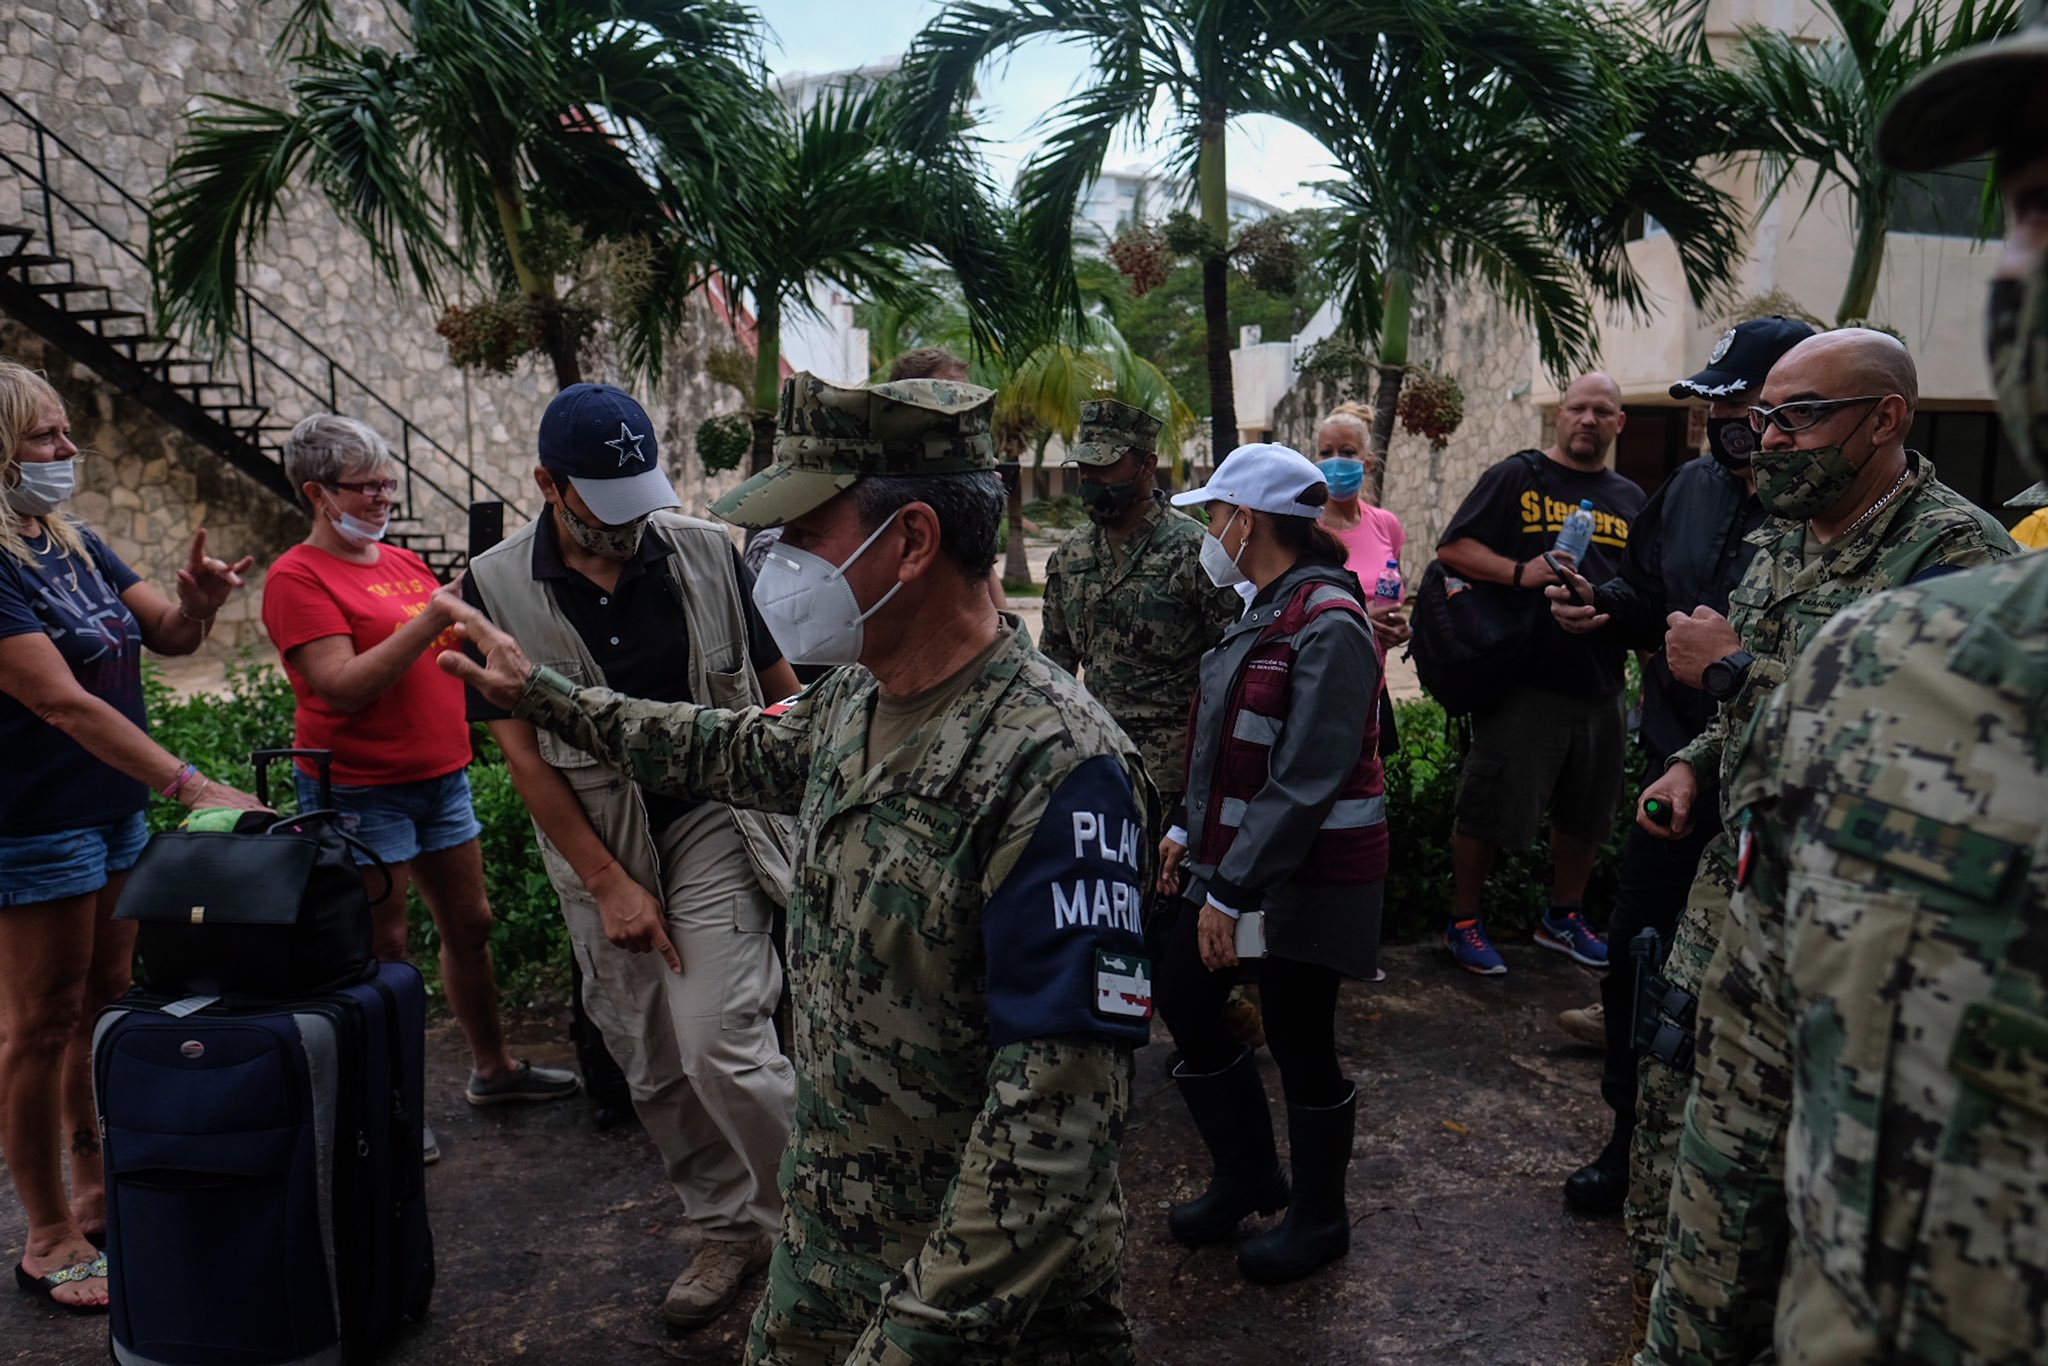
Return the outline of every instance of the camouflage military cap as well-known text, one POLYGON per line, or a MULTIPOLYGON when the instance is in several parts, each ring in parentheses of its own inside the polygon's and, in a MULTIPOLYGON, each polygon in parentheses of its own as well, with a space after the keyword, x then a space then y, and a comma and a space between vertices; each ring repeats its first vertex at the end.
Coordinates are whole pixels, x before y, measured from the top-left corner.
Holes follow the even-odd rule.
POLYGON ((998 460, 991 431, 994 391, 954 380, 916 379, 853 387, 832 384, 808 373, 799 373, 783 384, 773 464, 712 504, 715 515, 749 529, 776 526, 812 511, 865 476, 958 474, 994 469, 998 460))
POLYGON ((2016 127, 2015 116, 2048 79, 2048 0, 2025 0, 2017 30, 2004 37, 1976 45, 1932 67, 1902 91, 1880 122, 1878 142, 1881 157, 1894 168, 1907 171, 1931 170, 1996 151, 2006 135, 2016 127))
POLYGON ((1079 406, 1080 421, 1077 438, 1063 462, 1103 466, 1114 464, 1130 452, 1153 453, 1163 424, 1160 420, 1133 406, 1109 399, 1084 400, 1079 406))

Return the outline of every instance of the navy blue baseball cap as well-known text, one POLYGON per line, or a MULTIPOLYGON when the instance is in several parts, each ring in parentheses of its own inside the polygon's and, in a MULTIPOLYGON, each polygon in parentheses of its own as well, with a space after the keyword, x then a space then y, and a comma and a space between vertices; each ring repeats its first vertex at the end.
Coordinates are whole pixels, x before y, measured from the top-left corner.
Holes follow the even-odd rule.
POLYGON ((623 390, 608 384, 579 383, 562 390, 550 403, 539 425, 538 450, 541 466, 568 479, 600 523, 620 526, 680 503, 661 466, 655 428, 642 406, 623 390))

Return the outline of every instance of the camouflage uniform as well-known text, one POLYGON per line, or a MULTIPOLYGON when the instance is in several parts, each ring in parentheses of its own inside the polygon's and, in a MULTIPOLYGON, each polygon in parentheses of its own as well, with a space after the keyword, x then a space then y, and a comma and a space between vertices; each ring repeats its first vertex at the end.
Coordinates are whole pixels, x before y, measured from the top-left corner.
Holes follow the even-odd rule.
MULTIPOLYGON (((1642 1363, 1747 1363, 1773 1351, 1783 1363, 1939 1362, 1958 1366, 2048 1359, 2048 922, 2048 558, 2038 555, 1903 588, 1849 609, 1822 631, 1746 736, 1727 787, 1742 834, 1741 882, 1703 988, 1697 1088, 1688 1106, 1670 1206, 1671 1232, 1642 1363)), ((2048 75, 2048 5, 2030 0, 2021 32, 1943 62, 1906 90, 1879 129, 1879 151, 1900 170, 1927 170, 1989 152, 2021 161, 2044 150, 2048 128, 2014 121, 2048 75)), ((1992 378, 2009 439, 2038 477, 2048 454, 2048 257, 2039 254, 2027 279, 1998 281, 1991 297, 1992 378)))
MULTIPOLYGON (((1213 586, 1199 564, 1202 524, 1168 506, 1158 492, 1136 528, 1120 544, 1094 523, 1074 532, 1055 552, 1047 568, 1040 650, 1077 676, 1137 745, 1167 809, 1183 787, 1188 712, 1200 658, 1242 614, 1243 602, 1235 590, 1213 586)), ((1150 451, 1162 424, 1140 410, 1107 399, 1082 403, 1079 436, 1069 459, 1076 464, 1111 465, 1131 450, 1150 451)))
MULTIPOLYGON (((1147 812, 1137 752, 1072 678, 1038 655, 1012 617, 953 706, 888 755, 867 753, 879 683, 860 666, 839 667, 788 704, 736 711, 635 701, 535 670, 516 713, 588 749, 647 787, 795 815, 796 838, 789 923, 797 1115, 781 1171, 786 1215, 746 1354, 755 1363, 1119 1363, 1133 1359, 1119 1282, 1124 1229, 1117 1161, 1130 1090, 1130 1048, 1146 1036, 1150 991, 1137 924, 1147 812)), ((720 502, 720 514, 739 521, 798 517, 864 473, 988 469, 988 390, 921 380, 846 391, 801 374, 785 388, 777 465, 720 502)))
MULTIPOLYGON (((1691 764, 1700 781, 1700 801, 1718 800, 1726 818, 1730 783, 1741 736, 1821 626, 1850 604, 1939 567, 1979 565, 2017 552, 1997 522, 1939 482, 1925 457, 1908 452, 1911 472, 1896 497, 1860 530, 1823 548, 1813 541, 1808 523, 1772 518, 1747 539, 1760 549, 1730 600, 1729 622, 1754 660, 1737 694, 1722 705, 1708 729, 1673 757, 1691 764)), ((1647 1056, 1640 1061, 1637 1125, 1631 1144, 1630 1194, 1625 1212, 1634 1274, 1639 1291, 1653 1280, 1665 1246, 1668 1199, 1690 1076, 1647 1056)), ((1725 831, 1709 843, 1666 959, 1665 976, 1675 985, 1696 993, 1719 939, 1734 880, 1734 842, 1725 831)))
POLYGON ((1748 1362, 1773 1342, 1781 1362, 2034 1362, 2048 1359, 2048 1035, 2048 561, 2033 556, 1891 592, 1844 612, 1802 657, 1743 747, 1729 796, 1749 839, 1747 886, 1735 895, 1703 998, 1701 1054, 1671 1198, 1672 1244, 1654 1299, 1648 1363, 1748 1362))

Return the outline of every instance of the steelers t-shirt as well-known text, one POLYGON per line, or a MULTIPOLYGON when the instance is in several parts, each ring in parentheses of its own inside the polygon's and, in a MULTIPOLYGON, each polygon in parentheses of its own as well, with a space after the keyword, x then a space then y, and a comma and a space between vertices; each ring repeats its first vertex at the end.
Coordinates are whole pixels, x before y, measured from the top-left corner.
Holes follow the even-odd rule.
MULTIPOLYGON (((1587 499, 1593 504, 1594 534, 1579 571, 1598 585, 1618 572, 1630 525, 1648 500, 1641 486, 1609 469, 1584 471, 1544 458, 1536 463, 1514 455, 1485 471, 1441 535, 1438 545, 1469 538, 1517 562, 1536 559, 1553 545, 1569 513, 1587 499)), ((1613 696, 1624 687, 1625 647, 1611 630, 1578 637, 1564 632, 1547 610, 1539 612, 1531 650, 1522 678, 1544 689, 1582 696, 1613 696)))

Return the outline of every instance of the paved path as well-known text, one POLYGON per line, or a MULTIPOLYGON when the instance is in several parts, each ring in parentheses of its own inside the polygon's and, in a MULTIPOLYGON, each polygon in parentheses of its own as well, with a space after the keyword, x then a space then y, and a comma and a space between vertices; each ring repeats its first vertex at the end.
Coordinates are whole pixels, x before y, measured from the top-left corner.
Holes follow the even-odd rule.
MULTIPOLYGON (((1299 1285, 1261 1290, 1238 1280, 1228 1248, 1187 1251, 1165 1237, 1163 1207, 1194 1192, 1207 1170, 1187 1115, 1165 1073, 1163 1041, 1142 1051, 1124 1165, 1130 1232, 1126 1293, 1144 1361, 1172 1366, 1242 1366, 1246 1363, 1389 1363, 1398 1366, 1602 1366, 1617 1355, 1628 1304, 1619 1226, 1574 1219, 1561 1208, 1560 1180, 1605 1137, 1594 1052, 1565 1040, 1550 1023, 1556 1009, 1590 1000, 1592 979, 1563 960, 1525 945, 1507 945, 1511 974, 1486 981, 1455 972, 1439 948, 1389 949, 1389 981, 1344 989, 1339 1040, 1362 1095, 1351 1185, 1355 1249, 1341 1264, 1299 1285)), ((747 1313, 737 1308, 696 1335, 670 1340, 658 1319, 658 1301, 690 1244, 651 1147, 638 1131, 591 1132, 580 1104, 474 1111, 459 1099, 465 1066, 456 1032, 444 1021, 430 1033, 430 1114, 447 1156, 428 1176, 440 1270, 433 1312, 388 1358, 397 1366, 474 1366, 511 1361, 566 1366, 737 1362, 747 1313)), ((13 1290, 0 1290, 0 1363, 78 1366, 106 1361, 105 1322, 48 1311, 13 1290)), ((0 1257, 18 1260, 25 1225, 10 1186, 0 1183, 0 1257)), ((522 1050, 541 1062, 565 1059, 553 1021, 527 1026, 522 1050)), ((1263 1066, 1277 1107, 1277 1080, 1268 1059, 1263 1066)))

